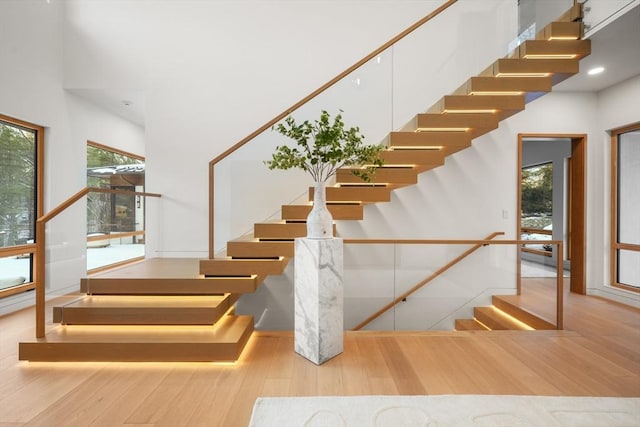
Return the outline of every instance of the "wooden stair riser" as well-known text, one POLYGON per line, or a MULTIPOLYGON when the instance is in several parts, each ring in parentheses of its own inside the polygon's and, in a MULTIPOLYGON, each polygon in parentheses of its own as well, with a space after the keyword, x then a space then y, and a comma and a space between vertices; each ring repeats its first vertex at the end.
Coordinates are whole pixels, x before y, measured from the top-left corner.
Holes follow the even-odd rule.
POLYGON ((456 114, 456 111, 475 111, 473 110, 487 111, 494 110, 500 121, 520 111, 524 110, 525 106, 525 95, 503 95, 505 96, 495 95, 480 96, 470 95, 448 95, 443 98, 428 111, 434 113, 442 113, 447 112, 450 114, 456 114))
POLYGON ((254 322, 252 316, 224 316, 217 325, 211 326, 82 326, 68 326, 50 331, 46 337, 32 342, 20 342, 18 360, 41 361, 98 362, 228 362, 237 360, 253 331, 254 322))
POLYGON ((189 279, 150 279, 132 278, 128 279, 120 278, 100 278, 82 279, 80 290, 85 293, 96 295, 218 295, 226 293, 253 293, 261 282, 257 276, 251 277, 240 277, 189 279))
POLYGON ((473 77, 454 92, 459 95, 470 94, 475 94, 478 96, 490 96, 480 94, 485 93, 489 93, 493 94, 500 93, 520 93, 524 94, 526 104, 549 92, 552 90, 553 82, 552 77, 511 77, 507 78, 491 77, 473 77))
MULTIPOLYGON (((392 185, 397 184, 407 185, 416 184, 418 172, 417 168, 410 167, 404 168, 394 168, 384 167, 377 170, 372 180, 372 183, 384 183, 392 185)), ((361 178, 354 175, 347 169, 341 169, 337 171, 336 178, 336 184, 343 184, 354 183, 359 184, 366 184, 366 182, 361 178)))
POLYGON ((488 329, 484 326, 478 322, 473 319, 456 319, 454 327, 456 331, 473 330, 487 331, 488 329))
POLYGON ((530 312, 509 301, 509 296, 492 296, 492 304, 504 312, 537 330, 555 330, 556 328, 554 324, 533 313, 530 312))
POLYGON ((571 75, 579 73, 579 61, 576 59, 542 59, 538 60, 530 59, 506 58, 501 58, 481 73, 480 76, 491 77, 512 78, 516 78, 518 74, 536 74, 540 73, 553 74, 562 74, 571 75))
POLYGON ((265 241, 253 240, 251 241, 229 241, 227 244, 226 256, 237 258, 270 258, 283 256, 286 257, 294 257, 294 244, 292 240, 288 241, 265 241))
POLYGON ((277 275, 281 274, 284 270, 288 262, 289 258, 284 257, 280 259, 209 259, 200 261, 200 274, 210 277, 240 276, 259 275, 257 276, 277 275))
POLYGON ((390 145, 398 147, 438 147, 442 147, 446 156, 447 156, 471 146, 471 134, 464 132, 391 132, 390 137, 390 145))
POLYGON ((53 323, 93 325, 198 325, 213 324, 225 314, 230 308, 230 299, 228 295, 220 298, 201 296, 195 296, 186 298, 177 296, 161 297, 119 296, 86 297, 79 301, 74 302, 64 306, 54 307, 53 316, 53 323))
MULTIPOLYGON (((391 200, 391 189, 386 187, 362 186, 364 187, 326 187, 326 198, 327 202, 359 202, 364 203, 387 202, 391 200)), ((313 201, 314 187, 309 187, 309 201, 313 201)))
MULTIPOLYGON (((381 156, 385 163, 385 165, 431 165, 436 166, 444 164, 444 150, 431 150, 409 149, 393 149, 393 148, 383 152, 381 156)), ((376 177, 380 171, 385 169, 383 167, 376 172, 376 177)))
POLYGON ((524 329, 522 326, 510 319, 503 317, 505 316, 493 307, 474 307, 474 318, 490 329, 493 330, 520 330, 524 329))
MULTIPOLYGON (((258 223, 254 224, 254 237, 258 239, 288 239, 292 240, 298 237, 305 237, 307 234, 307 227, 305 222, 275 222, 273 223, 258 223)), ((334 234, 336 233, 334 224, 334 234)))
POLYGON ((459 128, 476 128, 492 130, 498 128, 498 118, 493 114, 477 114, 472 113, 460 114, 430 114, 419 114, 417 117, 417 125, 418 129, 459 128))
MULTIPOLYGON (((327 207, 331 214, 334 220, 362 220, 364 216, 363 204, 327 204, 327 207)), ((284 220, 305 221, 312 208, 312 205, 284 205, 282 208, 282 219, 284 220)))
POLYGON ((552 22, 546 26, 536 34, 536 40, 568 39, 577 39, 581 38, 584 32, 584 25, 580 22, 552 22))
POLYGON ((552 41, 544 40, 527 40, 517 48, 514 52, 515 57, 523 59, 534 60, 541 56, 556 55, 575 55, 575 59, 580 59, 591 54, 591 40, 556 40, 552 41))

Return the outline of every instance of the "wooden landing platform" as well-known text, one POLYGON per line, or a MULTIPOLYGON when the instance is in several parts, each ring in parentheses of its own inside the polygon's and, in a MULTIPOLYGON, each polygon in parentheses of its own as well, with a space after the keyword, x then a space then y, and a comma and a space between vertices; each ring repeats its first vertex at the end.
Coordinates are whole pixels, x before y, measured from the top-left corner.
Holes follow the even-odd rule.
POLYGON ((81 280, 80 290, 88 294, 147 295, 212 295, 226 293, 249 293, 254 292, 262 279, 256 275, 248 277, 206 277, 200 273, 200 258, 151 258, 118 268, 90 276, 81 280))
POLYGON ((106 326, 62 326, 52 329, 43 339, 37 339, 33 342, 19 342, 19 360, 40 361, 103 361, 118 362, 155 361, 172 362, 231 361, 237 360, 253 331, 253 318, 249 316, 231 316, 226 316, 213 326, 135 326, 128 325, 106 326))

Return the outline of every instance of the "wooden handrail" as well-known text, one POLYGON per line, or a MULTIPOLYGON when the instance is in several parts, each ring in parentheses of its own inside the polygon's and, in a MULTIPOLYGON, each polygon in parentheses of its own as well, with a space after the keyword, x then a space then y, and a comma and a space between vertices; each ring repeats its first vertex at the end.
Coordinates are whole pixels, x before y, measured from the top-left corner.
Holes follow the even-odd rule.
MULTIPOLYGON (((563 254, 563 242, 558 240, 492 240, 497 236, 504 235, 504 232, 495 232, 481 240, 457 239, 344 239, 344 244, 418 244, 422 245, 427 244, 473 244, 474 246, 469 249, 396 298, 359 324, 355 326, 353 330, 359 330, 374 320, 443 273, 461 261, 476 250, 483 246, 494 245, 519 245, 525 243, 543 243, 558 246, 558 254, 563 254)), ((556 267, 556 329, 563 329, 563 268, 562 257, 558 255, 556 267)))
POLYGON ((57 216, 84 196, 91 192, 118 194, 136 195, 148 197, 161 197, 160 194, 154 193, 140 192, 93 187, 85 187, 44 215, 37 219, 36 224, 36 250, 34 255, 35 263, 35 272, 34 277, 36 296, 35 294, 36 306, 36 338, 43 338, 45 335, 45 286, 46 244, 45 229, 46 223, 57 216))
POLYGON ((391 46, 398 42, 457 2, 459 0, 448 0, 430 13, 388 41, 342 72, 279 114, 219 155, 209 162, 209 258, 214 258, 214 239, 215 235, 214 230, 214 211, 215 207, 214 194, 214 169, 216 164, 286 117, 290 114, 316 97, 340 81, 349 74, 356 70, 366 63, 380 54, 391 46))

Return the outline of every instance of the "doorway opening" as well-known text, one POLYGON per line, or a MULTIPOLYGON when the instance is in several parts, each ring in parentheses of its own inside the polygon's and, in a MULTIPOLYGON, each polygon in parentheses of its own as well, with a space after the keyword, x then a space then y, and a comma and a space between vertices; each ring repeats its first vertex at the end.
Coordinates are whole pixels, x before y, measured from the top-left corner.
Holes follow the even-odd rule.
POLYGON ((570 283, 571 292, 586 294, 585 271, 585 166, 586 135, 520 134, 518 146, 518 186, 517 234, 523 240, 563 240, 563 253, 558 254, 555 246, 542 243, 522 246, 518 254, 519 265, 518 282, 518 290, 521 290, 522 278, 555 277, 556 273, 555 267, 557 258, 561 257, 564 268, 564 275, 570 283))

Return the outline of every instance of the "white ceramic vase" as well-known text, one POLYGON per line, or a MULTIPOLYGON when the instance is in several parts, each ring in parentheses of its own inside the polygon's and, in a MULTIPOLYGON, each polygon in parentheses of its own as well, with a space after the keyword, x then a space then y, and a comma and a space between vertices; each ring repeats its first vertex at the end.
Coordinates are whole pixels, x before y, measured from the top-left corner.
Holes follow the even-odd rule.
POLYGON ((326 191, 324 182, 316 182, 314 186, 314 200, 313 207, 307 218, 307 238, 314 239, 329 239, 333 238, 333 219, 329 211, 326 206, 326 191))

